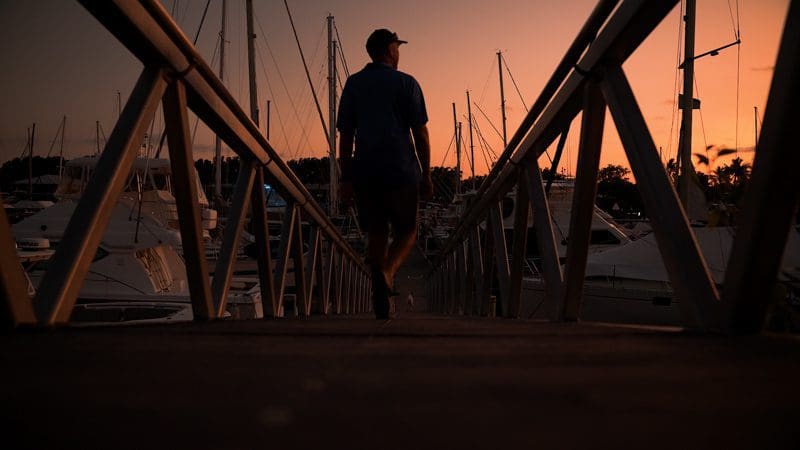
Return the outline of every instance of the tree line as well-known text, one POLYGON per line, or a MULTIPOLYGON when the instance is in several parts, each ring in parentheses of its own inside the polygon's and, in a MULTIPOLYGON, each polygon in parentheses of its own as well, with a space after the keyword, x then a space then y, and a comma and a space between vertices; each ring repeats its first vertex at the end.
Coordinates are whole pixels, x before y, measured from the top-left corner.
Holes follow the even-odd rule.
MULTIPOLYGON (((706 171, 697 173, 699 182, 712 209, 724 210, 729 216, 733 215, 739 206, 750 181, 751 165, 736 157, 728 164, 717 165, 707 159, 699 158, 698 166, 705 166, 706 171)), ((639 195, 637 187, 630 179, 630 170, 620 165, 609 164, 599 170, 597 196, 596 201, 597 205, 618 219, 647 217, 647 213, 639 195)), ((324 185, 329 183, 330 174, 327 157, 317 158, 304 158, 288 161, 288 165, 305 185, 324 185)), ((432 167, 432 175, 434 186, 434 201, 443 204, 449 204, 453 199, 456 191, 457 175, 454 167, 432 167)), ((28 158, 15 158, 0 165, 0 188, 4 192, 13 192, 20 189, 14 185, 15 181, 27 179, 29 168, 28 158)), ((229 196, 239 174, 239 158, 234 156, 222 159, 222 178, 223 196, 229 196)), ((58 174, 61 162, 58 157, 43 157, 35 156, 31 162, 33 178, 46 174, 58 174)), ((214 184, 214 162, 207 159, 199 159, 194 163, 207 194, 211 195, 214 184)), ((462 190, 478 189, 486 176, 462 179, 462 190)), ((666 165, 667 174, 677 186, 678 164, 671 158, 666 165)), ((551 176, 546 168, 542 174, 545 181, 551 176)), ((555 174, 553 179, 563 179, 563 175, 555 174)))

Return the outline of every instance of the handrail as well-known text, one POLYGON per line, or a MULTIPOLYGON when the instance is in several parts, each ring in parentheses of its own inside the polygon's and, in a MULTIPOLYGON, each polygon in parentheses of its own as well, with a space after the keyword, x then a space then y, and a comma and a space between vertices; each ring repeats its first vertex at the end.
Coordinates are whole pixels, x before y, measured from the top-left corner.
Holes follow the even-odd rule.
POLYGON ((598 32, 620 0, 601 0, 596 6, 559 63, 537 99, 533 104, 514 134, 482 183, 478 190, 476 197, 480 198, 492 184, 499 175, 527 132, 546 107, 586 49, 594 40, 598 32))
POLYGON ((286 164, 222 83, 162 5, 154 0, 117 0, 98 2, 90 0, 78 0, 81 4, 145 65, 165 65, 186 82, 189 107, 244 160, 252 159, 260 161, 283 196, 294 202, 319 225, 324 234, 357 263, 362 270, 366 270, 361 258, 344 239, 338 230, 302 183, 286 164))
MULTIPOLYGON (((652 30, 674 6, 676 0, 660 2, 649 2, 642 0, 629 0, 622 3, 577 64, 578 70, 572 65, 567 78, 555 96, 542 111, 537 121, 535 115, 537 110, 533 108, 515 134, 506 150, 508 164, 502 165, 498 164, 492 172, 499 172, 494 179, 487 178, 476 196, 477 200, 463 214, 458 226, 440 253, 437 262, 441 262, 459 243, 465 240, 469 231, 487 211, 491 202, 512 187, 516 166, 534 150, 536 154, 532 156, 537 158, 562 131, 558 126, 574 118, 580 110, 581 89, 588 75, 599 68, 602 62, 611 61, 622 63, 635 50, 652 30)), ((589 33, 602 17, 599 5, 581 32, 589 33)), ((555 83, 562 68, 560 64, 551 81, 555 83)), ((577 38, 570 51, 576 51, 579 47, 577 38)), ((572 60, 565 57, 562 65, 572 60)))

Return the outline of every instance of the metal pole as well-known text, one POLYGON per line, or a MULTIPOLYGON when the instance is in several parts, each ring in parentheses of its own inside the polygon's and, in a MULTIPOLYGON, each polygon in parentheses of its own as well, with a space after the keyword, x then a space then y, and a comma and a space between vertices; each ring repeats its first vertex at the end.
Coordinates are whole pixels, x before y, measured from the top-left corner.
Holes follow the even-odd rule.
POLYGON ((266 125, 265 123, 266 131, 266 137, 269 141, 270 137, 271 117, 271 101, 267 99, 266 112, 266 125))
POLYGON ((175 185, 175 199, 178 210, 179 224, 180 231, 194 320, 209 320, 215 317, 211 287, 208 280, 208 270, 203 239, 202 220, 197 199, 197 185, 194 180, 194 171, 187 103, 186 89, 182 81, 173 81, 168 88, 162 101, 169 147, 170 164, 175 185))
POLYGON ((100 141, 99 143, 100 135, 100 124, 99 120, 97 121, 96 122, 96 155, 100 155, 100 141))
POLYGON ((590 82, 584 86, 584 99, 574 192, 573 194, 569 227, 569 240, 567 250, 567 261, 563 297, 559 307, 564 307, 559 312, 559 320, 575 321, 579 319, 584 280, 589 247, 591 240, 591 227, 593 218, 605 117, 606 113, 606 104, 598 83, 590 82))
POLYGON ((693 96, 695 29, 696 0, 687 0, 684 19, 685 23, 684 65, 683 95, 681 104, 682 116, 682 121, 680 139, 680 196, 684 209, 688 208, 689 198, 689 190, 691 181, 689 168, 693 165, 691 152, 692 142, 693 96))
POLYGON ((63 177, 63 164, 64 160, 63 153, 64 143, 66 128, 66 120, 68 116, 64 115, 62 121, 62 131, 60 143, 59 171, 59 178, 63 177))
POLYGON ((254 42, 256 36, 253 29, 253 7, 252 0, 246 0, 247 29, 248 43, 248 62, 249 76, 250 98, 250 106, 251 118, 257 127, 259 124, 259 113, 257 99, 257 92, 256 75, 254 42))
POLYGON ((331 216, 338 215, 338 199, 336 185, 338 179, 336 167, 336 89, 337 85, 336 74, 336 43, 333 39, 333 23, 334 17, 328 14, 327 19, 328 47, 328 80, 329 102, 329 166, 330 170, 329 187, 329 212, 331 216))
MULTIPOLYGON (((222 142, 220 136, 216 134, 215 143, 215 162, 214 201, 218 208, 220 207, 222 195, 221 189, 222 179, 222 156, 221 152, 222 142)), ((220 40, 220 57, 219 78, 221 82, 224 82, 224 70, 226 34, 226 18, 227 0, 222 0, 222 6, 220 40)))
POLYGON ((474 144, 473 139, 473 129, 471 109, 470 95, 469 91, 466 91, 467 99, 469 130, 470 156, 471 176, 473 181, 472 186, 473 191, 476 188, 475 173, 474 144))
POLYGON ((459 124, 457 120, 456 105, 453 101, 452 105, 454 124, 454 137, 456 149, 456 194, 460 194, 461 181, 460 158, 460 147, 459 124))
POLYGON ((758 111, 757 106, 754 106, 754 151, 758 146, 758 111))
POLYGON ((32 171, 35 135, 36 122, 33 124, 30 135, 29 157, 28 160, 28 199, 31 200, 33 199, 32 171))
POLYGON ((661 255, 676 297, 680 299, 679 305, 684 321, 689 328, 700 329, 713 328, 719 303, 717 289, 696 239, 664 168, 658 157, 657 150, 623 70, 618 66, 611 66, 606 68, 602 81, 602 90, 627 155, 643 201, 647 210, 656 212, 650 218, 661 255))
POLYGON ((242 230, 245 222, 251 195, 256 179, 256 173, 258 169, 258 161, 242 159, 240 163, 240 168, 236 185, 232 194, 230 207, 228 213, 228 221, 224 230, 221 249, 214 271, 214 276, 211 287, 213 295, 213 302, 217 318, 224 315, 234 267, 242 230))
POLYGON ((458 121, 457 126, 457 175, 457 193, 460 194, 462 193, 462 180, 461 159, 462 129, 462 123, 458 121))
POLYGON ((501 108, 502 118, 503 142, 504 150, 507 146, 507 122, 505 106, 504 87, 503 80, 502 59, 502 55, 501 51, 497 51, 498 61, 499 78, 500 88, 501 108))

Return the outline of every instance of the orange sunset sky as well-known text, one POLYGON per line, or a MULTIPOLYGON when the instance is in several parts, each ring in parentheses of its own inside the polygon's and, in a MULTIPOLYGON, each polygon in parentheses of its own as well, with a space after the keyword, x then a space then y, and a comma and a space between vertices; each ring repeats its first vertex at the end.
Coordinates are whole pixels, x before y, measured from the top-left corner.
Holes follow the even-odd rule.
MULTIPOLYGON (((328 13, 334 14, 349 70, 358 71, 368 60, 363 45, 373 28, 389 28, 411 43, 401 48, 400 69, 418 78, 426 97, 432 143, 432 165, 455 165, 454 149, 447 150, 453 134, 452 104, 455 100, 466 139, 466 89, 496 127, 500 128, 500 104, 496 51, 501 50, 526 103, 531 105, 597 2, 587 0, 539 1, 502 0, 422 1, 289 0, 294 18, 327 121, 325 18, 328 13)), ((118 113, 117 91, 124 104, 141 70, 141 64, 76 2, 64 0, 1 0, 0 5, 0 36, 3 65, 0 111, 0 161, 20 156, 25 146, 27 128, 37 123, 35 154, 47 154, 63 115, 67 116, 65 153, 68 158, 95 152, 95 121, 99 121, 106 136, 111 132, 118 113)), ((742 45, 696 62, 696 79, 703 112, 695 115, 693 151, 702 152, 706 145, 733 147, 737 142, 737 71, 739 80, 738 101, 738 145, 745 160, 751 159, 754 140, 754 106, 762 117, 788 4, 788 0, 698 0, 696 52, 700 53, 732 42, 737 25, 741 31, 742 45)), ((327 147, 282 1, 255 0, 259 96, 262 112, 268 99, 272 102, 271 142, 285 159, 325 155, 327 147)), ((680 19, 680 2, 624 66, 657 146, 662 147, 664 159, 675 156, 679 116, 674 112, 680 19)), ((244 0, 228 0, 225 84, 248 110, 244 0)), ((214 56, 220 27, 221 0, 213 0, 196 46, 217 71, 219 58, 214 56)), ((195 37, 205 0, 164 0, 164 5, 190 38, 195 37)), ((507 73, 505 77, 509 138, 525 114, 524 106, 507 73)), ((601 162, 628 165, 609 116, 601 162)), ((213 135, 200 123, 195 138, 195 158, 208 157, 213 153, 213 135)), ((485 138, 495 153, 501 152, 501 141, 485 117, 472 108, 485 138)), ((574 172, 579 126, 574 122, 568 141, 564 170, 574 172)), ((487 173, 487 160, 476 143, 476 173, 487 173)), ((153 134, 159 135, 164 121, 159 116, 153 125, 153 134)), ((463 172, 469 176, 465 158, 463 172)))

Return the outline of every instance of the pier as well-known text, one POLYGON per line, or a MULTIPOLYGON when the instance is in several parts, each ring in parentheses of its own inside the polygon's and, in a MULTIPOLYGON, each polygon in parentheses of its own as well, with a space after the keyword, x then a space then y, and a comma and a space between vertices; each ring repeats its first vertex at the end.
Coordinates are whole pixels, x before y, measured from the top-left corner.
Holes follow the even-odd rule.
POLYGON ((400 274, 396 318, 378 322, 371 313, 369 269, 319 205, 161 5, 156 0, 79 1, 83 6, 145 65, 35 294, 30 298, 5 213, 0 212, 0 339, 0 409, 7 448, 311 448, 320 447, 385 448, 618 447, 629 448, 796 448, 800 439, 800 339, 765 330, 772 294, 800 200, 798 133, 791 109, 800 102, 800 1, 791 1, 752 173, 722 285, 713 279, 683 205, 662 164, 622 65, 678 1, 600 1, 526 116, 438 255, 428 261, 416 252, 400 274), (74 326, 69 317, 148 125, 159 105, 163 105, 193 320, 174 324, 74 326), (588 321, 581 311, 604 121, 609 110, 641 193, 680 313, 675 327, 588 321), (190 109, 226 143, 242 160, 213 277, 209 277, 195 183, 188 114, 190 109), (537 159, 581 113, 579 154, 565 265, 557 253, 549 204, 537 159), (237 249, 249 209, 253 224, 263 319, 231 320, 225 315, 237 249), (528 211, 533 210, 538 248, 541 252, 544 320, 524 318, 523 267, 528 211), (286 200, 278 247, 273 253, 263 187, 268 181, 286 200), (512 188, 521 207, 514 216, 513 243, 506 245, 501 201, 512 188), (290 319, 282 311, 290 286, 298 314, 290 319), (405 311, 405 295, 414 291, 416 313, 405 311))
MULTIPOLYGON (((368 314, 276 320, 226 321, 131 327, 71 328, 50 332, 18 333, 0 338, 0 359, 5 367, 0 378, 4 435, 17 448, 181 448, 202 449, 274 447, 279 448, 480 448, 521 447, 564 448, 597 447, 674 449, 692 447, 737 449, 794 448, 800 437, 800 389, 800 342, 796 338, 764 335, 734 338, 689 333, 677 328, 624 326, 596 323, 550 323, 539 321, 446 316, 424 312, 407 313, 400 303, 396 320, 376 321, 368 314)), ((418 253, 400 275, 407 280, 422 273, 418 253)), ((424 308, 426 299, 420 295, 415 306, 424 308)))

